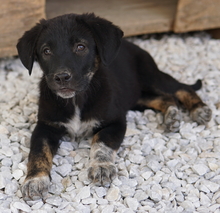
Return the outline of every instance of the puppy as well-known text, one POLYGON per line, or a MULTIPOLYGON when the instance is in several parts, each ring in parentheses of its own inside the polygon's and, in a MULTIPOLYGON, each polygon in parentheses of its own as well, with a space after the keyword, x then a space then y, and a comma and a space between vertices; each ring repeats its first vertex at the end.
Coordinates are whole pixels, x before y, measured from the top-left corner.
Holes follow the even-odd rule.
POLYGON ((201 87, 200 79, 193 85, 182 84, 170 76, 160 71, 151 56, 145 51, 122 38, 123 32, 107 20, 97 17, 93 14, 78 15, 74 14, 69 14, 46 20, 42 20, 20 38, 17 45, 18 53, 23 64, 31 73, 35 58, 41 67, 43 74, 40 84, 40 91, 38 121, 31 138, 31 144, 26 178, 22 188, 24 199, 37 199, 46 196, 50 182, 50 172, 52 165, 52 160, 57 151, 61 138, 68 133, 74 138, 79 137, 93 135, 90 154, 90 164, 88 170, 88 176, 95 184, 106 185, 110 183, 116 175, 116 168, 114 164, 116 153, 122 142, 126 131, 126 111, 133 109, 151 108, 162 112, 164 116, 164 123, 168 131, 178 131, 181 117, 178 106, 186 108, 190 113, 191 119, 199 124, 206 124, 211 118, 211 111, 194 91, 201 87))

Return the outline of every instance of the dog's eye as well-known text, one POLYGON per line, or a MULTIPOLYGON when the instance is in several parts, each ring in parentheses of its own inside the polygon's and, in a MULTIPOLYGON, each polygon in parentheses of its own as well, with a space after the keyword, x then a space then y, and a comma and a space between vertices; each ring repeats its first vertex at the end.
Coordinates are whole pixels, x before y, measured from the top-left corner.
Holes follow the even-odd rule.
POLYGON ((81 44, 77 45, 77 52, 81 52, 81 51, 85 50, 85 46, 81 44))
POLYGON ((51 50, 49 48, 45 48, 43 51, 45 55, 50 55, 51 54, 51 50))

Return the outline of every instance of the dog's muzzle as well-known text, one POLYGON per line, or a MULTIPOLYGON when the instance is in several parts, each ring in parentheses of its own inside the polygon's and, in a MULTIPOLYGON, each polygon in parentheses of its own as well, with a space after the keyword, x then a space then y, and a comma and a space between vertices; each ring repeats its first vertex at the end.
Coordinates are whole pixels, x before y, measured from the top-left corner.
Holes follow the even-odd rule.
POLYGON ((71 98, 75 96, 76 92, 74 88, 72 87, 72 83, 71 81, 73 77, 72 77, 71 73, 65 72, 61 72, 53 75, 46 76, 47 83, 51 90, 59 96, 65 99, 67 98, 71 98))
POLYGON ((57 95, 61 97, 62 98, 66 99, 69 98, 73 98, 76 94, 76 92, 74 90, 66 88, 61 88, 63 89, 59 89, 57 92, 57 95))
POLYGON ((46 76, 47 83, 49 87, 54 93, 62 98, 66 99, 68 98, 72 98, 77 94, 83 91, 85 91, 88 87, 89 83, 91 79, 86 75, 82 76, 78 76, 71 74, 73 73, 62 71, 64 72, 59 72, 55 74, 46 76))

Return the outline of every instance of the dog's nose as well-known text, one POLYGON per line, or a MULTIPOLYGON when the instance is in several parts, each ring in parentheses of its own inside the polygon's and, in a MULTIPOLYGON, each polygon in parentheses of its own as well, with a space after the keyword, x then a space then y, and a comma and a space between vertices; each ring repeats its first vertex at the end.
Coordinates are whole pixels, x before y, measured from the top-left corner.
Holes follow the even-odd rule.
POLYGON ((66 73, 59 73, 61 74, 56 74, 54 77, 54 78, 56 82, 56 83, 60 84, 61 82, 64 83, 70 81, 72 77, 70 74, 66 73))

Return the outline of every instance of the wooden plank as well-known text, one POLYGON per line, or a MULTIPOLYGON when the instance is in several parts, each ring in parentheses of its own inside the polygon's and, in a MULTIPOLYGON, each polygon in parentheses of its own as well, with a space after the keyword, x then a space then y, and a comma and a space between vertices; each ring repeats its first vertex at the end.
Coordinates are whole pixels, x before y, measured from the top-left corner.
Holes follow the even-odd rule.
POLYGON ((220 28, 215 29, 207 30, 207 31, 212 37, 212 38, 216 39, 220 39, 220 28))
POLYGON ((70 13, 75 13, 79 14, 89 12, 93 12, 97 15, 105 18, 111 21, 115 24, 119 26, 124 32, 126 36, 136 35, 148 33, 162 32, 171 31, 173 27, 173 23, 174 21, 176 8, 178 0, 117 0, 64 0, 47 0, 46 5, 46 14, 48 18, 51 18, 60 15, 70 13))
POLYGON ((220 5, 220 0, 179 0, 179 2, 177 8, 177 12, 174 27, 174 31, 177 32, 183 32, 208 29, 216 28, 220 28, 220 11, 219 13, 220 5))
POLYGON ((0 12, 0 33, 1 31, 0 38, 0 57, 10 56, 17 55, 16 45, 18 40, 24 32, 34 25, 41 18, 45 17, 45 0, 18 0, 20 1, 12 0, 0 0, 1 9, 0 12))

